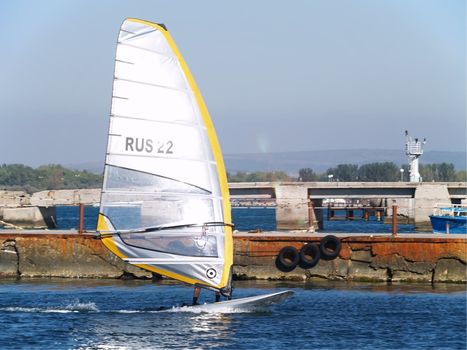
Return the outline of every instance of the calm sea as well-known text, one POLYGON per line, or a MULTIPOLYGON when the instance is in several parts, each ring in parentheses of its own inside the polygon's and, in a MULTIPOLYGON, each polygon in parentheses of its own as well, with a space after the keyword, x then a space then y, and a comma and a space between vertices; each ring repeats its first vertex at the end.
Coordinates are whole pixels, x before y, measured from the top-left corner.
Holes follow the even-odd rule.
MULTIPOLYGON (((199 313, 186 312, 179 308, 182 303, 191 301, 192 288, 172 282, 105 280, 0 280, 0 349, 260 349, 466 349, 466 285, 442 285, 409 284, 403 285, 338 283, 334 282, 312 283, 257 282, 235 281, 234 297, 244 297, 291 289, 295 292, 293 297, 267 312, 199 313), (157 312, 160 306, 173 307, 169 311, 157 312)), ((233 219, 238 230, 275 230, 275 210, 271 208, 233 208, 233 219)), ((364 232, 390 232, 390 226, 375 221, 359 222, 325 222, 326 230, 364 232)), ((58 207, 57 212, 58 226, 62 229, 76 228, 78 224, 78 207, 58 207)), ((86 229, 95 230, 98 208, 88 207, 85 211, 86 229)), ((203 291, 200 302, 210 302, 214 299, 211 292, 203 291)), ((414 228, 404 225, 409 232, 414 228)))
MULTIPOLYGON (((276 228, 276 223, 275 208, 268 207, 244 208, 233 207, 232 210, 232 219, 236 229, 240 231, 258 230, 267 231, 274 231, 276 228)), ((352 232, 375 233, 391 233, 391 225, 378 221, 372 216, 368 222, 362 220, 350 221, 332 221, 324 220, 324 232, 352 232)), ((57 223, 59 229, 77 229, 79 220, 79 210, 77 206, 57 206, 57 223)), ((89 206, 85 208, 85 228, 88 230, 95 230, 97 221, 98 207, 89 206)), ((402 233, 414 232, 414 225, 399 224, 398 231, 402 233)), ((355 216, 359 215, 358 211, 355 211, 355 216)), ((327 217, 326 212, 323 217, 327 217)))
MULTIPOLYGON (((191 300, 192 288, 168 282, 105 280, 48 280, 4 281, 0 282, 0 349, 259 349, 466 349, 466 305, 465 286, 398 285, 374 284, 322 283, 235 282, 234 294, 237 298, 290 289, 295 292, 294 296, 267 312, 197 313, 182 311, 177 305, 191 300), (168 311, 158 312, 158 306, 175 306, 168 311)), ((203 290, 201 301, 212 302, 213 294, 203 290)))

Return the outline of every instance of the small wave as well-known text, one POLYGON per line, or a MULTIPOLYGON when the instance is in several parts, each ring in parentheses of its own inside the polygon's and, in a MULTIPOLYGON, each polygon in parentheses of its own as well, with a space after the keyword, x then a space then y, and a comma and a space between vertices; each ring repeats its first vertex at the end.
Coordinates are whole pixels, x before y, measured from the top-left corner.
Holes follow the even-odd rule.
MULTIPOLYGON (((144 309, 140 310, 130 309, 124 309, 110 310, 105 312, 125 314, 170 312, 171 313, 183 312, 199 314, 203 313, 218 314, 248 313, 252 313, 266 311, 258 308, 259 307, 237 307, 208 304, 204 304, 195 307, 187 306, 175 306, 167 308, 153 309, 144 309)), ((76 313, 97 312, 101 312, 93 302, 83 303, 79 302, 75 302, 64 306, 36 307, 26 307, 18 306, 0 307, 0 312, 27 313, 76 313)))
POLYGON ((238 307, 224 306, 218 305, 214 306, 211 304, 205 304, 194 307, 188 306, 181 306, 163 307, 156 309, 149 309, 133 310, 125 309, 115 310, 109 311, 115 313, 127 314, 142 313, 168 313, 166 312, 173 313, 183 312, 190 313, 194 313, 198 314, 203 313, 220 313, 224 314, 231 313, 249 313, 266 311, 267 309, 263 310, 257 307, 244 307, 240 308, 238 307))
POLYGON ((221 305, 207 304, 203 304, 195 307, 187 306, 173 307, 169 309, 154 312, 186 312, 199 314, 202 313, 224 314, 245 313, 255 313, 259 312, 268 311, 268 308, 252 307, 254 306, 246 307, 236 307, 221 305))
POLYGON ((100 312, 96 305, 92 302, 84 303, 76 302, 74 303, 63 306, 39 307, 27 307, 13 306, 0 308, 0 311, 9 312, 37 313, 61 313, 84 312, 100 312))
POLYGON ((80 302, 76 302, 66 306, 65 309, 68 309, 74 311, 83 312, 81 311, 88 312, 99 312, 99 310, 96 305, 95 303, 91 302, 84 303, 80 302))
POLYGON ((128 314, 137 313, 141 313, 146 311, 136 310, 116 310, 112 312, 119 313, 128 314))
POLYGON ((31 313, 63 313, 78 312, 80 311, 68 310, 70 309, 54 308, 47 308, 25 307, 3 307, 5 308, 0 308, 0 311, 9 312, 31 313))

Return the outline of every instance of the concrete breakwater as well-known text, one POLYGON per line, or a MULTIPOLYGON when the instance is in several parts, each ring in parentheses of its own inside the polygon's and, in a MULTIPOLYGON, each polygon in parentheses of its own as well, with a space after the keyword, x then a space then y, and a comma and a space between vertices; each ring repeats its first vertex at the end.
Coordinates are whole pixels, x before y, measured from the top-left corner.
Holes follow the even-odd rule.
MULTIPOLYGON (((435 183, 376 182, 262 182, 260 183, 229 183, 232 205, 274 205, 276 213, 276 226, 278 230, 303 230, 311 227, 322 228, 323 222, 323 204, 325 200, 334 199, 377 201, 386 203, 384 207, 385 215, 392 215, 392 205, 398 205, 398 215, 410 222, 415 224, 416 229, 423 231, 432 230, 429 217, 437 203, 451 203, 458 204, 467 201, 467 182, 435 183)), ((54 222, 54 206, 61 205, 76 205, 81 204, 90 205, 98 203, 100 199, 100 189, 86 189, 84 190, 65 190, 43 191, 30 195, 21 191, 0 191, 0 220, 16 225, 29 227, 48 226, 54 222)))
MULTIPOLYGON (((299 248, 308 242, 319 242, 321 236, 315 234, 274 232, 254 234, 238 233, 234 235, 234 277, 238 279, 305 280, 327 279, 332 280, 400 282, 447 282, 466 283, 467 241, 464 237, 433 235, 420 237, 407 235, 395 237, 381 235, 375 236, 339 235, 342 243, 342 250, 337 258, 330 261, 320 260, 316 266, 310 269, 296 268, 289 272, 283 272, 276 267, 277 254, 285 246, 293 246, 299 248)), ((11 230, 0 233, 0 278, 23 278, 46 277, 73 278, 133 278, 150 279, 156 277, 149 272, 123 262, 112 254, 97 240, 93 239, 92 235, 80 235, 64 231, 49 234, 42 231, 31 231, 19 233, 11 230)))
POLYGON ((48 234, 43 231, 31 231, 24 233, 17 234, 8 232, 0 234, 0 278, 21 278, 44 277, 77 278, 123 278, 127 276, 134 278, 152 278, 151 273, 126 263, 109 252, 99 240, 95 240, 92 235, 85 235, 71 234, 65 231, 48 234))

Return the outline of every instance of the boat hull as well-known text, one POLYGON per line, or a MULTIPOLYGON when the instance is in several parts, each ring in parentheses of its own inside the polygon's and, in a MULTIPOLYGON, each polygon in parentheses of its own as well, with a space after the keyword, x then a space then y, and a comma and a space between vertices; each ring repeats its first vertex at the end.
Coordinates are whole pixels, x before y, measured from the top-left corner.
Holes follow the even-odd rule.
POLYGON ((431 215, 430 218, 434 233, 442 233, 463 234, 467 234, 467 216, 441 216, 431 215))

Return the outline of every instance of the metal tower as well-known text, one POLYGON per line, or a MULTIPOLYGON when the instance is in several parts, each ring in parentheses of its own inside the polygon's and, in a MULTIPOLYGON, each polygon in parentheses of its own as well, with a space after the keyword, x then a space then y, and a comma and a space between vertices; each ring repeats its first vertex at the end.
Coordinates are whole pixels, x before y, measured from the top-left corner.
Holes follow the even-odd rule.
POLYGON ((418 159, 423 153, 423 145, 427 142, 425 137, 422 142, 417 138, 413 139, 412 137, 408 135, 408 131, 406 129, 405 133, 406 137, 406 155, 408 156, 409 168, 409 174, 410 182, 422 182, 422 177, 420 176, 418 159))

